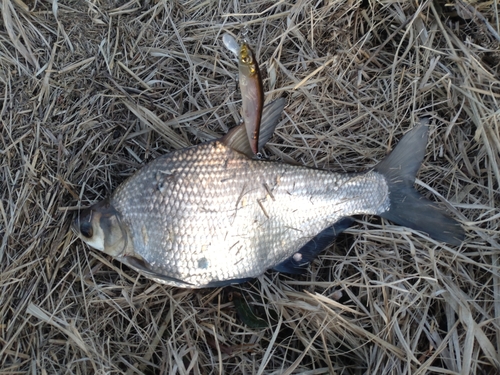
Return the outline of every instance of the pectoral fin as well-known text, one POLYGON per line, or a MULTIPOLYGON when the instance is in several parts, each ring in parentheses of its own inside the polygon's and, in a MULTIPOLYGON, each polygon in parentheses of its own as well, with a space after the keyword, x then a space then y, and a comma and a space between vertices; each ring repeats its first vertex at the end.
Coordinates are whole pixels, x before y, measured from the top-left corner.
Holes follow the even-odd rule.
MULTIPOLYGON (((259 150, 266 144, 273 134, 275 129, 279 122, 285 103, 285 98, 279 98, 266 105, 263 110, 259 136, 258 147, 259 150)), ((220 140, 226 145, 237 151, 246 155, 250 158, 254 156, 254 153, 249 142, 246 129, 244 124, 242 124, 232 129, 220 140)))
POLYGON ((239 284, 255 279, 253 278, 241 278, 239 279, 235 279, 216 281, 212 281, 207 284, 202 286, 202 288, 211 288, 226 287, 226 286, 239 284))
POLYGON ((146 277, 155 281, 156 282, 169 285, 178 287, 191 288, 195 287, 194 285, 181 280, 176 278, 171 277, 152 271, 148 263, 144 260, 138 258, 134 256, 125 256, 115 258, 124 264, 140 273, 146 277))

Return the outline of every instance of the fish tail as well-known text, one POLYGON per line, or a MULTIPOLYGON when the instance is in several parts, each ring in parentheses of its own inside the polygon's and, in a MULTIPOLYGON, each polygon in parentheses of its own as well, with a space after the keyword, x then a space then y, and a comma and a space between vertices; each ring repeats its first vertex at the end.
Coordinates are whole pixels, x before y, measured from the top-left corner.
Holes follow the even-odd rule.
POLYGON ((456 220, 448 216, 432 202, 421 195, 413 187, 416 175, 425 155, 428 135, 428 127, 423 125, 427 120, 422 120, 422 125, 416 127, 405 135, 391 153, 373 169, 384 176, 388 185, 390 205, 388 210, 379 215, 393 222, 425 233, 435 240, 459 246, 465 237, 464 230, 456 220))

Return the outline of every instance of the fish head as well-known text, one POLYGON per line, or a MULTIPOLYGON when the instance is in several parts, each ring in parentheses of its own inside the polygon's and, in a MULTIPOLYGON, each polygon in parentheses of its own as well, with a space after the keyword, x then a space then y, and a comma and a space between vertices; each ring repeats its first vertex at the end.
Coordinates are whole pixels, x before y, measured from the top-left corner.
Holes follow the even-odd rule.
POLYGON ((72 229, 77 236, 90 246, 114 257, 126 255, 129 244, 131 244, 125 224, 121 219, 121 215, 113 206, 107 199, 79 212, 73 221, 72 225, 72 229))

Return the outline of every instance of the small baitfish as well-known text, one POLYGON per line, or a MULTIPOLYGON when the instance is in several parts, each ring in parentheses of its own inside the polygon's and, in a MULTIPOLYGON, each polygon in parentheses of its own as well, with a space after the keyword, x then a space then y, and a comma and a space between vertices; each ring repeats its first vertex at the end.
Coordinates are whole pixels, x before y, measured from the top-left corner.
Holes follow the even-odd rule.
MULTIPOLYGON (((427 126, 418 125, 403 137, 393 152, 374 168, 364 173, 342 174, 301 166, 255 159, 243 124, 220 139, 169 153, 149 163, 122 184, 108 199, 80 212, 73 224, 73 229, 82 240, 92 247, 102 251, 157 282, 185 288, 216 287, 244 281, 257 277, 269 269, 297 274, 343 230, 352 224, 351 216, 365 214, 378 215, 398 224, 424 232, 436 240, 459 246, 465 233, 459 224, 418 193, 413 187, 416 174, 424 157, 427 140, 427 126)), ((279 99, 264 107, 258 144, 260 149, 273 133, 284 107, 284 99, 279 99)))

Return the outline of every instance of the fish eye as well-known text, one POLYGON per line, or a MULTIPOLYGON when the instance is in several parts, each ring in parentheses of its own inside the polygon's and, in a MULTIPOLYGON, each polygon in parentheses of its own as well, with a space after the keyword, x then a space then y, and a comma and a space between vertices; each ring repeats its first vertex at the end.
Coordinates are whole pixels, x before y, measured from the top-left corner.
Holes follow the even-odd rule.
POLYGON ((91 223, 89 222, 82 222, 80 226, 80 231, 83 236, 87 238, 91 238, 93 235, 93 228, 91 223))
POLYGON ((243 63, 247 64, 251 64, 252 63, 252 59, 251 56, 248 55, 243 57, 242 58, 243 63))

